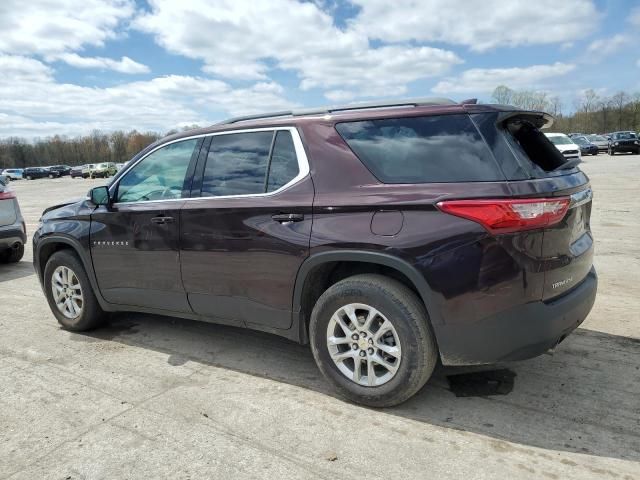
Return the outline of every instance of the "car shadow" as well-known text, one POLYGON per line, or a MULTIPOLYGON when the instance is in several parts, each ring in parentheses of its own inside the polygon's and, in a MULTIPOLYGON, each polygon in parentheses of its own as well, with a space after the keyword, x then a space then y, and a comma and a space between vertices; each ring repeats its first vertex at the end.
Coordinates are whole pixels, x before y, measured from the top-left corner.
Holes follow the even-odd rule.
POLYGON ((6 264, 0 263, 0 283, 3 282, 15 280, 33 275, 36 275, 32 263, 27 261, 19 261, 21 262, 6 264))
MULTIPOLYGON (((437 367, 433 377, 417 395, 400 406, 382 409, 386 413, 430 424, 493 437, 492 448, 500 451, 520 449, 525 454, 532 452, 512 444, 631 460, 640 460, 640 340, 582 329, 578 329, 559 346, 554 354, 546 354, 532 360, 485 367, 465 368, 437 367)), ((229 369, 310 389, 330 396, 337 396, 317 370, 310 349, 274 335, 237 328, 180 319, 141 314, 115 314, 109 325, 93 332, 73 335, 73 339, 83 341, 107 340, 166 353, 168 364, 177 365, 193 362, 229 369)))

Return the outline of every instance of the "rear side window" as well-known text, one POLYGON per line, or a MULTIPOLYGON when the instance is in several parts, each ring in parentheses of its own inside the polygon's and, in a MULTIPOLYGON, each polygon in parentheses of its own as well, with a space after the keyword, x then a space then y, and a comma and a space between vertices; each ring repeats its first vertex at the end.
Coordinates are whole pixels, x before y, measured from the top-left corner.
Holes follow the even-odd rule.
POLYGON ((495 161, 491 152, 467 114, 460 114, 348 122, 337 124, 336 129, 354 152, 372 173, 383 183, 420 183, 443 182, 495 181, 504 180, 503 174, 495 161))

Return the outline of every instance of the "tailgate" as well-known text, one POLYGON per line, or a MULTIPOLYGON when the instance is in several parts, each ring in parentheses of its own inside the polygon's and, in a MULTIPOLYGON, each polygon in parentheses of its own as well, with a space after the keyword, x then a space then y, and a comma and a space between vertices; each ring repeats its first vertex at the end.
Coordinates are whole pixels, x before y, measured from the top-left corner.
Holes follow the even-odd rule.
POLYGON ((570 195, 571 201, 568 212, 561 222, 544 230, 543 245, 543 252, 545 275, 543 294, 543 300, 547 300, 560 295, 578 285, 586 276, 592 267, 593 253, 593 240, 590 227, 590 217, 592 205, 592 190, 587 184, 583 189, 570 195))

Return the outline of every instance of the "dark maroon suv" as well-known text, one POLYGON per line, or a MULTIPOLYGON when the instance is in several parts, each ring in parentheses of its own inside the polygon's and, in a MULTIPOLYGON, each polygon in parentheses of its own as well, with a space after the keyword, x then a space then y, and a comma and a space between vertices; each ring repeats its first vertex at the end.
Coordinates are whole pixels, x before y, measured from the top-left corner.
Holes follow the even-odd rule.
POLYGON ((77 331, 96 327, 112 311, 139 311, 221 323, 267 331, 310 345, 319 368, 345 397, 369 406, 395 405, 414 395, 428 380, 438 359, 445 365, 472 365, 531 358, 557 345, 585 319, 595 300, 597 280, 592 264, 593 242, 589 223, 592 195, 588 179, 574 161, 567 161, 539 130, 553 121, 547 114, 507 107, 435 99, 320 109, 233 119, 215 126, 166 137, 142 151, 105 187, 95 187, 85 201, 48 208, 34 237, 34 264, 54 315, 65 328, 77 331))

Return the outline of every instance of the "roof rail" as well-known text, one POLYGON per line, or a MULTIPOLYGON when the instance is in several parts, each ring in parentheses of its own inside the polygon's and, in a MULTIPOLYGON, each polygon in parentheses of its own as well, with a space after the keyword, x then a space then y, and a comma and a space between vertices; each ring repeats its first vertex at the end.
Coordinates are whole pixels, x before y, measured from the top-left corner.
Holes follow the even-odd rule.
POLYGON ((418 98, 414 99, 404 99, 381 101, 357 103, 345 105, 330 106, 283 111, 234 117, 215 124, 220 125, 231 124, 244 121, 271 118, 329 114, 338 112, 353 111, 380 108, 387 108, 413 106, 414 107, 436 105, 456 105, 455 101, 445 98, 418 98))

